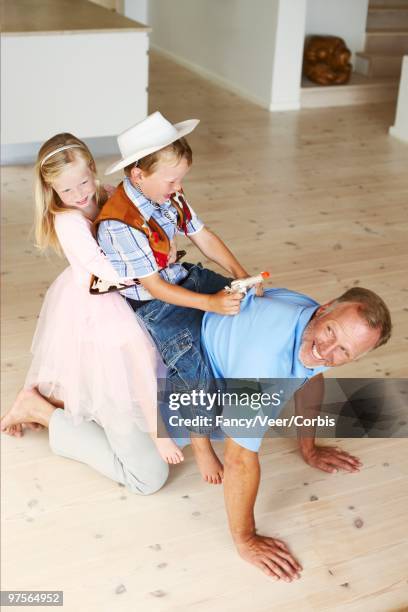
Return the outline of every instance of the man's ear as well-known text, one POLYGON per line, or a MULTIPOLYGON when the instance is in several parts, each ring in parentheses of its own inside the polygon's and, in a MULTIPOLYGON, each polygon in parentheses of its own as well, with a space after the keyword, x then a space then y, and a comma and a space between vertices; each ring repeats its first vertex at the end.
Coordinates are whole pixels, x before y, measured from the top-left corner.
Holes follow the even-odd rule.
POLYGON ((318 316, 321 316, 325 314, 332 306, 335 300, 332 300, 320 306, 319 307, 316 312, 317 317, 318 316))

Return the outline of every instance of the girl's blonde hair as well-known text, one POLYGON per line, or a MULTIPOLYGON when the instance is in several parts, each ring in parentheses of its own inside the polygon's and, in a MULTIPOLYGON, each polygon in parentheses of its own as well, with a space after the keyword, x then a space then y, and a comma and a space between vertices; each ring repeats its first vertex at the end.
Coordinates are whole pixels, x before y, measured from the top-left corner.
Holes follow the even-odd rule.
MULTIPOLYGON (((69 133, 62 133, 54 136, 45 142, 39 150, 35 167, 35 235, 36 245, 39 249, 44 250, 49 247, 53 248, 58 254, 62 254, 62 252, 55 229, 55 215, 67 212, 71 209, 64 206, 58 195, 51 185, 66 168, 75 161, 84 160, 92 172, 96 177, 96 165, 92 155, 85 143, 69 133), (70 145, 76 145, 63 150, 57 151, 60 147, 66 147, 70 145)), ((96 202, 99 207, 106 201, 107 196, 105 190, 101 189, 97 181, 96 202)))

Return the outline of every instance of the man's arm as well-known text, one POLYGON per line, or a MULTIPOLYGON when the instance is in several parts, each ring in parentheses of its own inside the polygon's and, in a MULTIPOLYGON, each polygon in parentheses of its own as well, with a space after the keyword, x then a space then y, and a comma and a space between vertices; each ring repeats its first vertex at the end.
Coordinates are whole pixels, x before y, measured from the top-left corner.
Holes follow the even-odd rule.
MULTIPOLYGON (((337 447, 331 446, 317 446, 315 443, 315 435, 316 427, 312 426, 304 427, 299 425, 297 431, 300 451, 305 462, 314 467, 330 473, 334 473, 341 469, 351 472, 359 471, 361 464, 359 459, 342 450, 337 447)), ((313 419, 317 417, 320 412, 324 396, 324 379, 322 373, 311 379, 295 393, 295 407, 296 415, 309 419, 313 419)))
POLYGON ((229 249, 219 237, 205 227, 199 231, 189 236, 191 240, 203 254, 206 257, 223 268, 235 278, 247 278, 249 275, 241 265, 229 249))
POLYGON ((260 480, 260 468, 258 454, 240 446, 234 440, 227 438, 225 442, 224 469, 224 491, 226 508, 232 537, 239 553, 242 558, 258 567, 266 574, 274 579, 282 579, 289 582, 298 577, 302 567, 290 553, 286 545, 281 540, 256 534, 254 508, 260 480))

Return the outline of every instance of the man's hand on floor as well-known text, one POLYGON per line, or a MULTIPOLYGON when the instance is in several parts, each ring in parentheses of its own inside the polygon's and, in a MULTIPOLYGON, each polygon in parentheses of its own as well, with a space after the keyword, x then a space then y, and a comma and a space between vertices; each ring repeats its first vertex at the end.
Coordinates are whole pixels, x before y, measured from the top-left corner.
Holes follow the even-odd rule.
POLYGON ((361 462, 358 458, 335 446, 321 446, 314 445, 309 449, 301 453, 306 463, 313 467, 329 473, 335 473, 341 470, 349 472, 358 472, 362 466, 361 462))
POLYGON ((300 572, 303 568, 292 555, 285 543, 278 539, 254 534, 235 542, 239 553, 243 559, 260 568, 263 572, 274 580, 282 579, 286 582, 290 582, 296 579, 300 578, 300 572))

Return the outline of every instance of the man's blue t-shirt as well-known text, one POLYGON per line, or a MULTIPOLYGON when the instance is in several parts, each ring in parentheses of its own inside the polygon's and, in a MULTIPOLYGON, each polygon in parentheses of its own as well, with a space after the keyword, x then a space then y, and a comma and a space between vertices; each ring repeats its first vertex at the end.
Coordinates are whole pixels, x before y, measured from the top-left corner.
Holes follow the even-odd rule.
MULTIPOLYGON (((310 378, 327 369, 326 367, 307 368, 300 361, 298 356, 304 330, 319 306, 317 302, 305 295, 285 289, 266 289, 262 298, 256 297, 253 290, 242 300, 240 314, 233 316, 223 316, 212 313, 205 313, 202 325, 202 344, 209 358, 215 377, 227 379, 294 379, 284 403, 279 406, 278 414, 282 409, 284 404, 294 392, 310 378)), ((245 438, 233 436, 237 443, 251 450, 257 451, 267 428, 259 429, 259 437, 245 438)))

